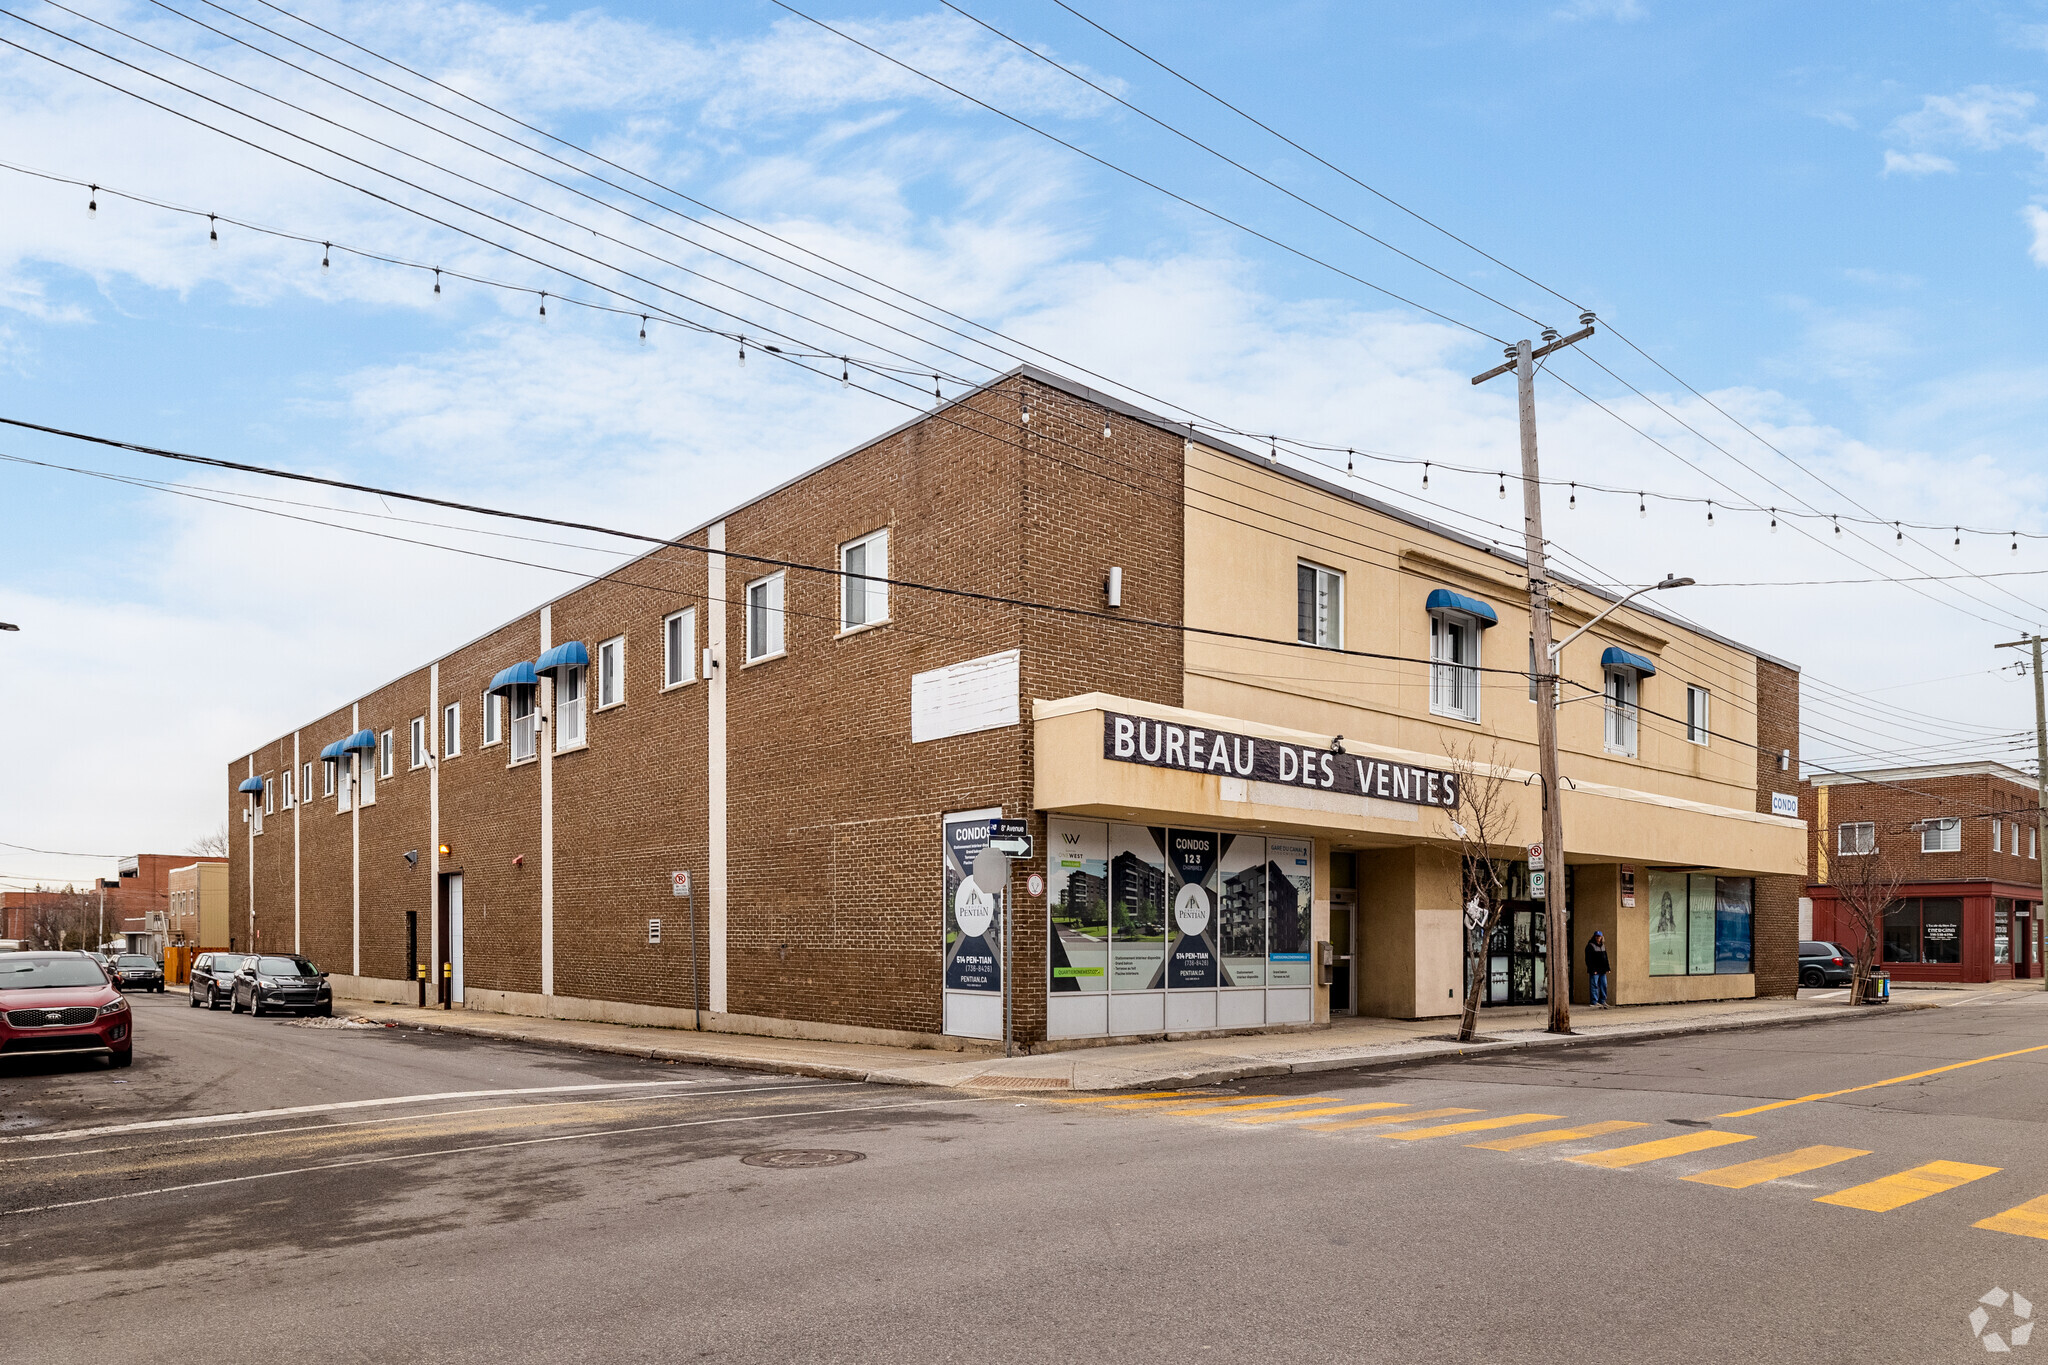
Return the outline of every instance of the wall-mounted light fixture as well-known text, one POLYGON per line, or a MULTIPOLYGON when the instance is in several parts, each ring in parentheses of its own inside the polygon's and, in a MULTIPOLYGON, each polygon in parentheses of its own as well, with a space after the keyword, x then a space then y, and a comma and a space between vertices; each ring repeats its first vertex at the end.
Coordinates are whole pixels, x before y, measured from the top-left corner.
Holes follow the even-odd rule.
POLYGON ((445 858, 451 855, 451 845, 443 841, 438 847, 439 856, 445 858))
POLYGON ((1108 571, 1105 587, 1105 597, 1107 606, 1114 608, 1120 607, 1122 592, 1122 571, 1120 567, 1111 567, 1108 571))
POLYGON ((409 850, 402 855, 409 866, 416 866, 419 858, 418 850, 409 850))

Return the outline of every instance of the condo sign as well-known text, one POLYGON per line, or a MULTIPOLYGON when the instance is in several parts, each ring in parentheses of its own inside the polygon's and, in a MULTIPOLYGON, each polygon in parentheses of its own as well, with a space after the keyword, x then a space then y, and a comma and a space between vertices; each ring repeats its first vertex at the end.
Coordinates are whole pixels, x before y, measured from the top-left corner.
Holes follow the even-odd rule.
POLYGON ((1319 748, 1110 712, 1104 712, 1103 755, 1105 759, 1238 778, 1426 806, 1454 808, 1458 805, 1458 774, 1346 753, 1334 748, 1319 748))

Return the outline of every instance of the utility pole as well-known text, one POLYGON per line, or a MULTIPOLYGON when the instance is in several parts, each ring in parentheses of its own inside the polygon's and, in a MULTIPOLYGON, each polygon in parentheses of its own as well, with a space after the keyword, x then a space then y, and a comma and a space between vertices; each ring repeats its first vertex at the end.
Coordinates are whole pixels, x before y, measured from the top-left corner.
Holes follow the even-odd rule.
POLYGON ((1565 916, 1565 850, 1560 793, 1556 711, 1558 670, 1551 651, 1552 605, 1545 558, 1534 395, 1534 361, 1589 338, 1594 332, 1594 313, 1580 314, 1581 330, 1561 339, 1553 329, 1545 329, 1540 348, 1525 339, 1507 349, 1507 363, 1471 379, 1474 386, 1512 370, 1517 376, 1521 458, 1525 512, 1525 549, 1534 649, 1537 661, 1537 737, 1542 795, 1542 838, 1545 868, 1546 945, 1548 960, 1549 1033, 1570 1034, 1570 991, 1572 956, 1565 916))
MULTIPOLYGON (((2035 827, 2036 851, 2040 856, 2042 899, 2030 920, 2029 937, 2038 934, 2043 915, 2048 913, 2048 696, 2044 696, 2044 682, 2042 674, 2042 635, 2034 634, 2017 641, 2000 644, 1998 648, 2030 647, 2036 718, 2037 764, 2037 805, 2035 827)), ((2037 954, 2031 941, 2026 945, 2030 962, 2037 954)), ((2048 972, 2044 972, 2044 989, 2048 989, 2048 972)))

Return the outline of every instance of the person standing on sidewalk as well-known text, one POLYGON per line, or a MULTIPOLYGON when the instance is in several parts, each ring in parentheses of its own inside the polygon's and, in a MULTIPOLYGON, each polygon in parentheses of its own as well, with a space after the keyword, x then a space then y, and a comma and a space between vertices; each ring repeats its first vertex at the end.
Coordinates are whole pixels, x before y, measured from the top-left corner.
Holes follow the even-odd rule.
POLYGON ((1589 980, 1590 1000, 1595 1008, 1607 1008, 1610 1004, 1608 997, 1608 976, 1610 969, 1610 958, 1603 932, 1596 930, 1585 946, 1585 957, 1589 980))

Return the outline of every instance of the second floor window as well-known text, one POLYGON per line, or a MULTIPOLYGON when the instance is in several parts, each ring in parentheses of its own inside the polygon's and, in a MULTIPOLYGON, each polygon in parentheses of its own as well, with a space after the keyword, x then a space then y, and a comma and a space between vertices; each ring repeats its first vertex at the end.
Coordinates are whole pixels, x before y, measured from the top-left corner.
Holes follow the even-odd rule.
POLYGON ((695 609, 687 609, 669 615, 664 622, 664 688, 680 686, 693 680, 695 665, 695 609))
MULTIPOLYGON (((305 763, 301 771, 301 779, 298 791, 298 799, 309 802, 312 800, 313 786, 313 763, 305 763)), ((331 783, 331 767, 330 769, 330 785, 331 783)), ((331 785, 328 793, 331 794, 331 785)))
POLYGON ((453 757, 461 752, 460 736, 461 731, 460 720, 460 702, 452 702, 444 705, 442 714, 443 744, 442 753, 444 757, 453 757))
POLYGON ((779 572, 748 584, 745 591, 746 619, 746 656, 749 662, 783 653, 785 648, 784 623, 784 575, 779 572))
POLYGON ((1606 673, 1605 731, 1604 746, 1609 753, 1633 757, 1637 751, 1639 677, 1635 670, 1626 668, 1609 668, 1606 673))
POLYGON ((624 700, 625 665, 624 648, 625 641, 622 635, 604 642, 598 646, 598 707, 603 708, 618 705, 624 700))
POLYGON ((1689 742, 1705 746, 1709 740, 1709 692, 1705 687, 1687 686, 1687 707, 1686 736, 1689 742))
POLYGON ((510 729, 510 751, 509 762, 515 763, 534 758, 537 752, 536 738, 538 721, 534 696, 536 689, 528 685, 512 689, 510 729))
POLYGON ((488 747, 501 741, 501 702, 499 697, 486 693, 481 698, 481 709, 480 744, 488 747))
POLYGON ((884 580, 888 574, 888 531, 881 530, 840 547, 841 589, 841 631, 888 620, 888 585, 884 580))
POLYGON ((1838 856, 1858 856, 1873 853, 1875 846, 1875 824, 1867 822, 1851 822, 1841 824, 1838 828, 1838 856))
POLYGON ((426 764, 428 760, 427 741, 427 721, 425 716, 413 718, 410 724, 410 750, 409 763, 411 767, 416 769, 426 764))
POLYGON ((378 736, 378 777, 387 778, 392 777, 395 758, 394 753, 393 732, 387 729, 378 736))
POLYGON ((1433 713, 1470 721, 1479 719, 1479 629, 1472 617, 1461 612, 1439 610, 1431 613, 1431 649, 1430 708, 1433 713))
POLYGON ((1297 565, 1297 637, 1299 642, 1342 649, 1343 573, 1304 562, 1297 565))
POLYGON ((564 668, 559 672, 555 700, 555 743, 557 751, 580 744, 584 741, 584 700, 585 668, 564 668))
POLYGON ((1947 817, 1925 821, 1922 825, 1922 853, 1959 852, 1961 843, 1960 834, 1962 821, 1959 817, 1947 817))

